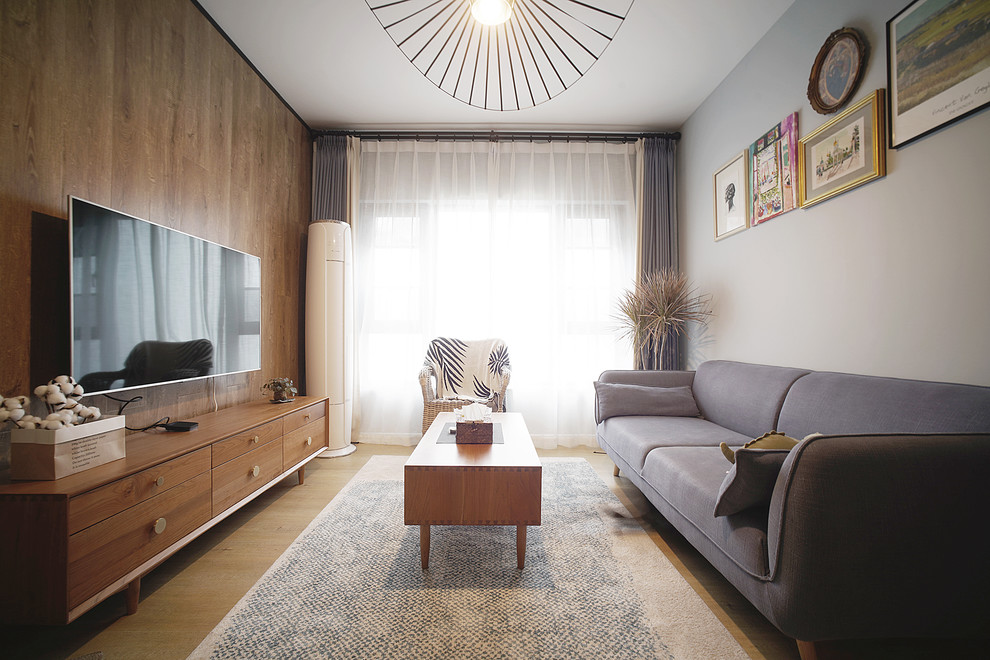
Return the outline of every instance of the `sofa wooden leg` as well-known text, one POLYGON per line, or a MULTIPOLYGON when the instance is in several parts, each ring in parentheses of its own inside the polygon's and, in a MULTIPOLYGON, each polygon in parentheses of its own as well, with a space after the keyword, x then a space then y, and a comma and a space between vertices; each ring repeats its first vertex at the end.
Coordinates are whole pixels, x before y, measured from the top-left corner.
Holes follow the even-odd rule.
POLYGON ((818 660, 818 655, 815 642, 799 640, 795 640, 797 644, 798 649, 801 660, 818 660))
POLYGON ((620 470, 618 466, 614 464, 613 471, 613 475, 614 477, 618 477, 620 473, 620 470))

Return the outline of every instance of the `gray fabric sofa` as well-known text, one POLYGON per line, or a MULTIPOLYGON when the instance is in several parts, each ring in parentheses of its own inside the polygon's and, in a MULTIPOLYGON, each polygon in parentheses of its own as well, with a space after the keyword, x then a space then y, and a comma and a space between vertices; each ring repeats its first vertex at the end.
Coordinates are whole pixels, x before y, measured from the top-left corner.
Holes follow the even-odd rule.
POLYGON ((665 518, 783 633, 798 640, 803 655, 816 641, 842 639, 987 636, 990 623, 990 461, 990 388, 846 374, 710 360, 695 371, 605 371, 598 382, 669 388, 690 386, 701 415, 696 417, 660 415, 627 401, 622 415, 606 417, 601 390, 596 400, 597 440, 621 473, 637 486, 665 518), (718 448, 720 441, 735 449, 773 429, 802 441, 787 454, 771 488, 770 502, 724 517, 714 517, 717 495, 731 465, 718 448))

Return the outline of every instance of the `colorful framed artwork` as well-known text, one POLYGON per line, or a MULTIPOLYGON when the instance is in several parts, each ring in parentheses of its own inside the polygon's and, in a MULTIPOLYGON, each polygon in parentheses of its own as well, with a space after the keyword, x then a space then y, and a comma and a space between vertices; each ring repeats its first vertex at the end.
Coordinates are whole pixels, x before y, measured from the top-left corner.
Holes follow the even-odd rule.
POLYGON ((887 71, 889 98, 890 148, 900 148, 941 127, 970 115, 990 103, 990 0, 914 0, 887 23, 887 71))
POLYGON ((807 94, 813 110, 821 114, 831 114, 843 106, 855 92, 864 73, 868 56, 868 44, 858 31, 852 28, 843 28, 833 32, 826 40, 815 59, 809 79, 807 94))
POLYGON ((715 239, 716 241, 749 228, 748 151, 743 151, 713 174, 714 196, 715 239))
POLYGON ((798 149, 800 206, 804 208, 825 200, 880 177, 886 174, 886 150, 884 112, 884 90, 880 89, 861 100, 821 127, 801 138, 798 149))
POLYGON ((788 116, 753 143, 749 149, 751 161, 750 169, 752 192, 750 222, 754 226, 797 207, 797 195, 796 191, 797 167, 795 160, 798 137, 798 114, 795 112, 788 116))

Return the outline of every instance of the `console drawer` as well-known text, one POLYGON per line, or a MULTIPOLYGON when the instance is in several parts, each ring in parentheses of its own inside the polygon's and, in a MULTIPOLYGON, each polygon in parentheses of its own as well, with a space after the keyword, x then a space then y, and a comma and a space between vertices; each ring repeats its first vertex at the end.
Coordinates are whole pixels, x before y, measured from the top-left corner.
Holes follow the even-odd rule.
POLYGON ((254 491, 268 483, 282 472, 282 442, 270 442, 212 470, 213 480, 213 515, 216 516, 254 491))
POLYGON ((132 570, 210 520, 211 516, 211 474, 205 472, 145 501, 70 536, 68 544, 68 600, 70 609, 78 605, 128 571, 132 570))
POLYGON ((326 447, 325 420, 321 418, 283 436, 283 460, 285 469, 289 469, 294 465, 309 456, 320 451, 326 447))
POLYGON ((307 407, 289 414, 284 417, 284 422, 283 433, 287 434, 325 416, 325 404, 321 402, 307 407))
POLYGON ((199 450, 163 463, 154 467, 73 498, 69 502, 69 533, 73 534, 167 490, 201 473, 210 471, 211 465, 210 448, 206 447, 199 450))
POLYGON ((216 467, 278 438, 283 434, 281 418, 271 422, 255 427, 247 431, 224 439, 212 445, 212 466, 216 467))

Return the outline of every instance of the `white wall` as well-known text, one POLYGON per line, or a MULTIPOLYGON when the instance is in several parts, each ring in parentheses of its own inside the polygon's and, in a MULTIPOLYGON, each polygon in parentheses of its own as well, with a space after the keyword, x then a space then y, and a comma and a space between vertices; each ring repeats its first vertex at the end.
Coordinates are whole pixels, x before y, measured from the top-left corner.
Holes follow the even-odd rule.
POLYGON ((907 5, 909 0, 829 0, 797 0, 765 37, 684 124, 679 149, 678 201, 681 265, 699 290, 714 294, 715 317, 704 333, 694 335, 688 345, 688 367, 708 359, 728 359, 807 368, 990 385, 990 112, 986 109, 898 150, 887 150, 887 176, 807 209, 797 209, 718 242, 713 241, 713 173, 789 113, 799 112, 799 135, 805 135, 832 118, 814 112, 806 97, 808 76, 818 50, 832 30, 855 26, 871 45, 868 67, 853 102, 886 85, 885 23, 907 5))

